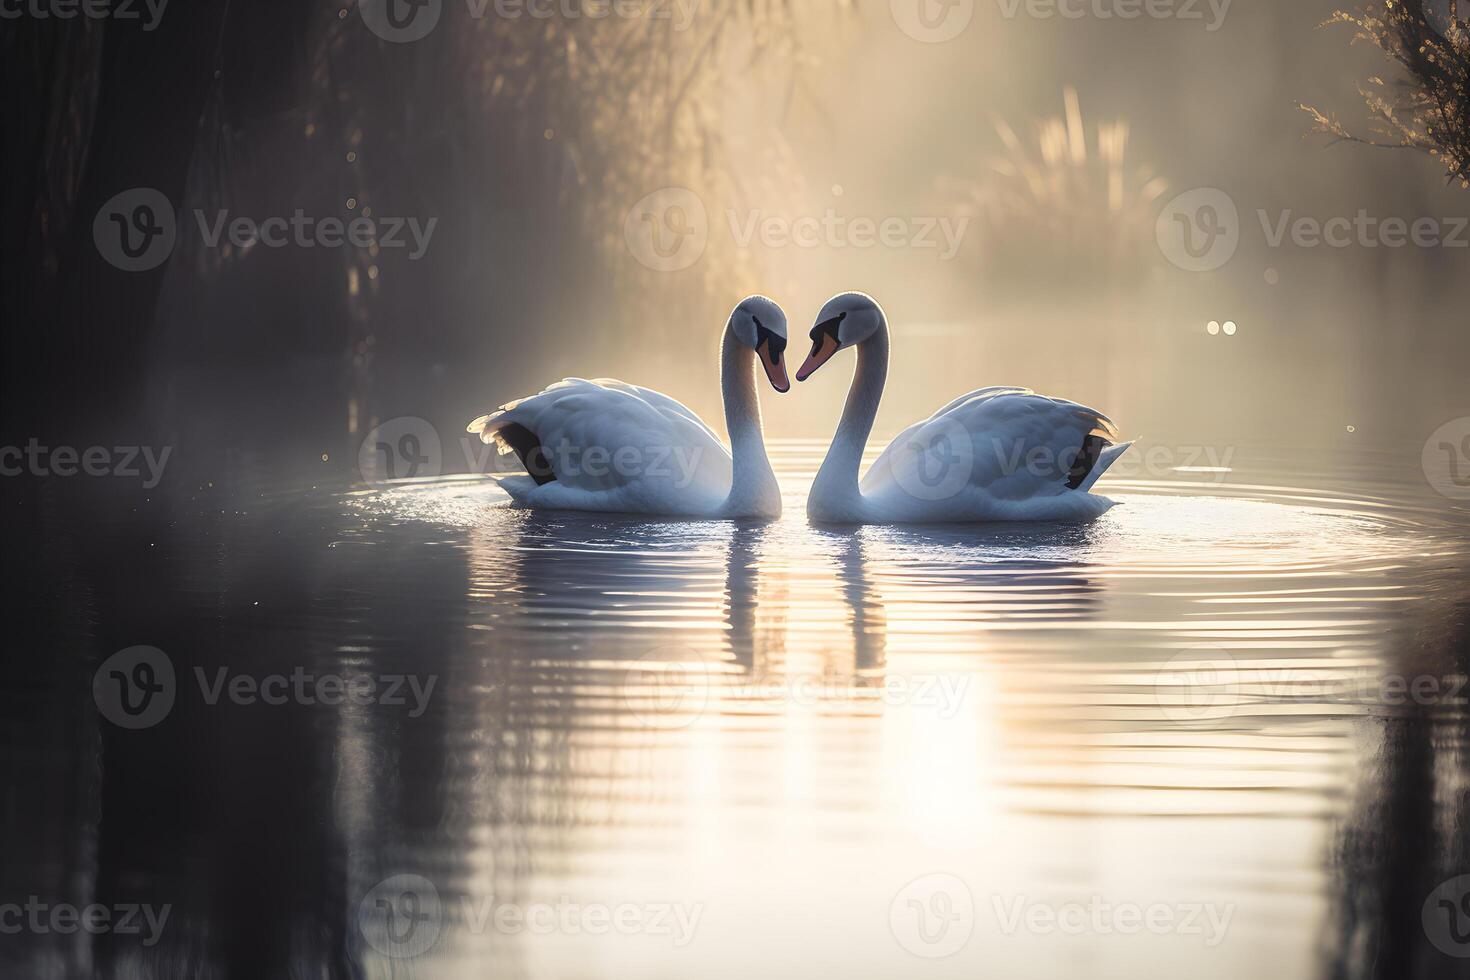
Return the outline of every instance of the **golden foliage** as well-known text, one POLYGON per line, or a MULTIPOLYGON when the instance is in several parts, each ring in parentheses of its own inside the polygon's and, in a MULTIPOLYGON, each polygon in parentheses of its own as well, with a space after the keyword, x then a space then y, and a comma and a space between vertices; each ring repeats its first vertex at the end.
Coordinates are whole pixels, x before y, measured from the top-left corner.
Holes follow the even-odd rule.
POLYGON ((981 177, 952 182, 965 209, 974 216, 984 252, 981 266, 999 282, 1054 281, 1060 276, 1074 285, 1136 279, 1147 267, 1147 248, 1151 247, 1154 203, 1168 185, 1148 167, 1128 162, 1129 124, 1123 120, 1097 123, 1090 145, 1076 89, 1068 87, 1063 92, 1064 114, 1034 123, 1035 141, 1026 144, 1003 118, 992 121, 1004 152, 988 161, 988 171, 981 177))
POLYGON ((1326 25, 1351 25, 1356 29, 1353 42, 1371 42, 1401 67, 1406 78, 1390 85, 1377 75, 1368 77, 1358 90, 1372 118, 1372 135, 1360 136, 1339 121, 1336 116, 1305 104, 1301 108, 1313 117, 1315 131, 1341 140, 1427 152, 1444 166, 1449 178, 1470 189, 1470 0, 1380 0, 1355 13, 1337 11, 1326 25))

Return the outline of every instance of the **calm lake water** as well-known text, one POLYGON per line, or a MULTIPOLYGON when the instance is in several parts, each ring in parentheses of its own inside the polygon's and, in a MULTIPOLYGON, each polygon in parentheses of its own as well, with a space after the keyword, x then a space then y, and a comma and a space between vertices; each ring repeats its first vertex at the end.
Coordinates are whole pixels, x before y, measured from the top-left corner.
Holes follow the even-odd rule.
POLYGON ((825 444, 781 441, 772 447, 788 513, 773 523, 686 522, 514 511, 483 477, 448 477, 375 488, 259 486, 243 471, 171 491, 37 493, 15 517, 44 559, 16 595, 36 612, 16 629, 30 651, 8 702, 5 900, 169 910, 153 932, 35 930, 0 954, 31 976, 695 977, 803 976, 898 977, 1463 977, 1470 946, 1468 843, 1470 510, 1432 493, 1415 456, 1238 451, 1225 469, 1121 465, 1098 489, 1122 503, 1092 525, 822 528, 807 525, 803 501, 825 444), (140 708, 144 687, 172 695, 140 708))

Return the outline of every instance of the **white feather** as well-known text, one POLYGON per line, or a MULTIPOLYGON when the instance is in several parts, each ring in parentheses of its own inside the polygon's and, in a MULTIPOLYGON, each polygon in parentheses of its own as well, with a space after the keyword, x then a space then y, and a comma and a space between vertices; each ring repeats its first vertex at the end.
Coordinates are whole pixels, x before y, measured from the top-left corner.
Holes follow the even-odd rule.
POLYGON ((1069 471, 1089 433, 1114 438, 1112 423, 1099 412, 1066 400, 1047 397, 1023 388, 989 387, 963 395, 894 438, 860 482, 862 497, 875 512, 892 521, 1072 520, 1097 516, 1113 504, 1110 500, 1086 492, 1126 446, 1108 448, 1076 489, 1068 488, 1069 471))
POLYGON ((498 441, 502 452, 512 451, 499 434, 508 425, 519 424, 537 436, 556 474, 555 481, 538 486, 530 476, 504 476, 497 481, 517 504, 528 507, 661 514, 707 515, 717 510, 731 488, 732 457, 710 429, 693 411, 665 394, 613 379, 566 378, 535 395, 513 401, 467 426, 485 442, 498 441))

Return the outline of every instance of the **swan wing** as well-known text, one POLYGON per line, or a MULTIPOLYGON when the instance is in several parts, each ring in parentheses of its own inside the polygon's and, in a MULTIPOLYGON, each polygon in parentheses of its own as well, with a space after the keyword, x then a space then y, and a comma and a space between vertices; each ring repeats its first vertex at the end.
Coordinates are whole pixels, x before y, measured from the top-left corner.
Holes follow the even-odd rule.
POLYGON ((593 379, 592 383, 624 391, 639 397, 662 412, 674 414, 687 419, 704 430, 713 441, 719 442, 718 436, 694 411, 672 397, 656 390, 609 378, 593 379))
POLYGON ((1055 519, 1073 516, 1095 516, 1098 500, 1086 491, 1118 453, 1116 427, 1103 413, 1071 401, 1043 396, 1023 387, 991 387, 969 392, 902 432, 880 455, 862 481, 863 496, 888 517, 911 520, 1055 519))
POLYGON ((518 502, 547 506, 652 512, 696 511, 728 493, 732 470, 730 454, 697 415, 668 395, 610 379, 567 378, 534 395, 513 401, 467 426, 486 443, 496 443, 501 453, 516 452, 538 485, 502 483, 518 502))

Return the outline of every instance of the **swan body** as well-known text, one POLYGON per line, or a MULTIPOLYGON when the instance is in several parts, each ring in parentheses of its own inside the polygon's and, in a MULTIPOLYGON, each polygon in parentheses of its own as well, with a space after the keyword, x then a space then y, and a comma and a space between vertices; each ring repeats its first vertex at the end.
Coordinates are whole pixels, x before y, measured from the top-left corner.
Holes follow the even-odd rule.
POLYGON ((827 303, 811 333, 814 351, 796 375, 802 381, 840 349, 856 346, 858 364, 838 431, 815 480, 808 501, 808 515, 813 521, 833 523, 892 523, 1089 520, 1105 512, 1115 502, 1089 491, 1098 478, 1131 444, 1116 442, 1118 432, 1106 415, 1074 402, 1045 396, 1025 388, 1000 386, 979 389, 958 397, 926 419, 911 425, 890 443, 859 483, 858 471, 886 378, 889 339, 886 319, 874 300, 862 293, 844 293, 827 303))
POLYGON ((1047 397, 1022 388, 994 387, 971 391, 900 434, 875 461, 859 485, 868 514, 885 522, 1079 520, 1095 518, 1114 504, 1108 498, 1088 492, 1092 484, 1129 444, 1107 446, 1075 490, 1066 487, 1066 469, 1052 463, 1077 455, 1091 433, 1115 434, 1110 421, 1096 411, 1066 400, 1047 397), (968 448, 958 444, 960 439, 969 439, 968 448), (963 481, 955 479, 964 468, 963 481), (953 495, 946 490, 955 483, 953 495))
POLYGON ((593 379, 567 378, 530 397, 513 401, 467 425, 467 430, 497 444, 500 454, 516 453, 528 473, 496 478, 516 507, 716 518, 779 516, 781 498, 764 446, 752 364, 759 357, 773 386, 782 391, 789 387, 781 359, 786 339, 784 314, 772 300, 751 296, 736 307, 727 325, 721 349, 722 383, 731 447, 728 451, 708 425, 680 401, 655 390, 609 378, 593 379))
MULTIPOLYGON (((516 505, 537 508, 659 514, 713 514, 729 495, 733 469, 731 454, 695 413, 668 395, 613 379, 567 378, 471 423, 470 430, 488 442, 496 442, 502 455, 515 452, 510 426, 518 426, 534 434, 556 478, 541 483, 531 474, 499 477, 498 482, 516 505), (624 465, 613 462, 618 450, 623 450, 624 465)), ((522 463, 534 469, 539 463, 522 457, 522 463)))

